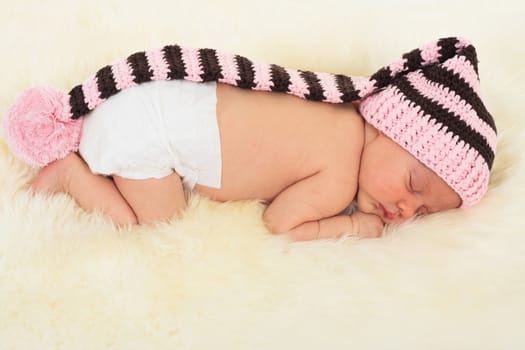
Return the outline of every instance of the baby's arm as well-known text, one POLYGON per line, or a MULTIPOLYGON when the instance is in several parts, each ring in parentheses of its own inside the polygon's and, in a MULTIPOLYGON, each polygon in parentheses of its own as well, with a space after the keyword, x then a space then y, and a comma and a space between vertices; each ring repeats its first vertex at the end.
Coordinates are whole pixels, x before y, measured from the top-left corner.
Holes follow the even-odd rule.
POLYGON ((275 233, 287 233, 297 240, 305 240, 321 238, 335 238, 345 234, 359 234, 373 236, 378 236, 382 227, 382 221, 376 216, 360 213, 353 214, 356 216, 336 215, 342 211, 354 197, 356 189, 356 183, 349 177, 343 179, 336 176, 329 170, 325 170, 299 181, 279 194, 275 200, 269 205, 263 215, 263 219, 268 228, 275 233), (373 234, 368 226, 374 226, 373 234))
POLYGON ((339 215, 315 221, 308 222, 301 224, 286 233, 296 241, 332 238, 337 238, 345 234, 371 238, 378 237, 381 235, 384 225, 383 221, 377 216, 360 212, 356 212, 351 215, 339 215))

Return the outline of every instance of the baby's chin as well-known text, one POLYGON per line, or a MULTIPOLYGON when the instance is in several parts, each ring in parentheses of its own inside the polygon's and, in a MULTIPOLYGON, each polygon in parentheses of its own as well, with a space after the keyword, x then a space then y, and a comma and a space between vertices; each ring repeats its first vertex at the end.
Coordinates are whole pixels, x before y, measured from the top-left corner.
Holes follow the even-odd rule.
POLYGON ((376 215, 377 216, 382 220, 384 224, 386 224, 393 223, 378 213, 378 210, 375 204, 374 204, 369 200, 367 196, 362 193, 358 192, 356 197, 357 209, 358 210, 363 213, 368 214, 376 215))

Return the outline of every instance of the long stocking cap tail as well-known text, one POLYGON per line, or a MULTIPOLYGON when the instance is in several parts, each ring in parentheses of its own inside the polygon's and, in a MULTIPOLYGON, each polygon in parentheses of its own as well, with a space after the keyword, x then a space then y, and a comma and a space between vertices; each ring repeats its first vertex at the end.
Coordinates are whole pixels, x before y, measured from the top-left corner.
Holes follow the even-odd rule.
POLYGON ((182 79, 197 82, 215 81, 246 89, 287 93, 304 99, 332 103, 346 103, 364 98, 389 85, 396 77, 432 64, 441 63, 460 53, 467 57, 477 71, 477 61, 474 47, 466 40, 451 37, 437 40, 405 54, 398 60, 380 69, 370 77, 363 77, 305 71, 287 68, 272 64, 254 62, 243 56, 227 54, 213 49, 196 49, 174 45, 169 45, 159 49, 137 52, 124 59, 102 68, 94 75, 67 93, 51 88, 31 88, 24 92, 8 110, 3 123, 5 138, 14 154, 30 165, 41 167, 64 157, 70 152, 77 151, 80 140, 82 118, 110 97, 120 91, 148 81, 182 79))
POLYGON ((108 98, 122 90, 149 81, 182 79, 197 82, 215 81, 246 89, 281 92, 297 96, 304 99, 332 103, 344 103, 358 100, 390 84, 394 78, 402 74, 419 69, 427 65, 443 62, 452 57, 470 43, 466 41, 455 38, 444 38, 407 53, 399 60, 379 70, 369 78, 298 70, 282 67, 278 65, 255 62, 243 56, 224 53, 213 49, 196 49, 172 45, 159 49, 137 52, 124 59, 104 67, 82 84, 75 87, 69 92, 72 118, 76 119, 88 113, 108 98))

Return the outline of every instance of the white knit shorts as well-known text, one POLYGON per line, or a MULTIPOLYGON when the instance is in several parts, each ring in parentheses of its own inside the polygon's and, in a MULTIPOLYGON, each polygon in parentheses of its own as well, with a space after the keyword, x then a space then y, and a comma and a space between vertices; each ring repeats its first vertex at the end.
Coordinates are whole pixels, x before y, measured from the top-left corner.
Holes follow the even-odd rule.
POLYGON ((216 83, 197 83, 180 80, 173 81, 158 81, 145 83, 124 90, 111 97, 86 116, 83 124, 79 152, 94 174, 115 175, 130 179, 162 178, 175 172, 182 178, 184 188, 190 190, 197 184, 220 189, 222 166, 220 138, 216 114, 216 83))

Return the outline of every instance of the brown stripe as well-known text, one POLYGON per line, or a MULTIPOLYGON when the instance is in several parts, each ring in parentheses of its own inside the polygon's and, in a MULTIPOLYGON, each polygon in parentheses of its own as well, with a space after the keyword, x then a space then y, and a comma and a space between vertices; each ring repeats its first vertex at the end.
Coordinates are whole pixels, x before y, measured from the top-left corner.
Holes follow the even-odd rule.
POLYGON ((317 76, 315 73, 308 71, 299 71, 301 75, 307 84, 309 90, 309 94, 305 96, 306 99, 314 101, 322 101, 326 98, 323 93, 323 89, 317 76))
POLYGON ((451 38, 444 38, 439 40, 438 43, 439 49, 438 51, 440 54, 439 62, 443 62, 451 58, 457 54, 457 49, 456 45, 459 43, 458 39, 454 37, 449 37, 451 38))
POLYGON ((478 61, 476 51, 474 47, 475 46, 470 45, 466 47, 460 52, 459 56, 464 56, 468 62, 470 62, 474 69, 477 75, 479 75, 478 68, 478 61))
POLYGON ((405 61, 403 72, 412 72, 422 67, 423 60, 421 56, 421 50, 419 49, 415 49, 403 55, 402 54, 402 58, 406 59, 406 63, 405 61))
POLYGON ((127 61, 130 65, 132 69, 132 73, 134 77, 134 82, 138 84, 145 82, 151 81, 153 73, 150 69, 148 63, 147 57, 145 52, 138 52, 131 55, 127 58, 127 61))
POLYGON ((370 77, 371 80, 375 80, 376 82, 375 86, 378 90, 379 89, 383 88, 392 83, 393 77, 392 78, 392 73, 389 67, 384 67, 380 69, 370 77))
POLYGON ((203 74, 200 75, 204 82, 211 81, 217 81, 223 77, 217 56, 216 55, 216 51, 212 49, 199 49, 199 57, 203 74))
POLYGON ((90 111, 85 101, 85 97, 82 89, 82 85, 78 85, 72 89, 69 93, 69 102, 71 107, 72 119, 77 119, 89 113, 90 111))
POLYGON ((338 89, 342 94, 341 98, 343 102, 351 102, 359 99, 358 93, 355 89, 352 79, 349 76, 337 74, 335 77, 336 84, 338 89))
POLYGON ((429 80, 435 82, 444 86, 455 92, 463 100, 471 106, 480 118, 484 121, 495 131, 497 130, 493 117, 490 115, 482 101, 476 92, 457 74, 448 70, 441 66, 432 66, 424 69, 422 74, 429 80))
POLYGON ((241 88, 249 89, 253 89, 255 86, 254 82, 254 78, 253 65, 251 61, 245 57, 237 55, 235 57, 240 78, 237 82, 237 86, 241 88))
POLYGON ((290 76, 286 70, 283 67, 273 64, 270 67, 270 73, 273 84, 271 88, 272 91, 281 92, 288 92, 289 87, 290 83, 290 76))
POLYGON ((407 72, 411 72, 421 68, 423 60, 421 56, 421 52, 418 48, 411 51, 402 55, 402 57, 406 60, 401 71, 392 76, 392 72, 390 68, 386 66, 382 68, 372 75, 370 79, 376 81, 375 85, 376 89, 380 89, 385 87, 392 83, 393 79, 398 76, 407 72))
POLYGON ((96 73, 96 77, 100 98, 105 99, 110 97, 118 92, 114 79, 112 71, 111 66, 105 66, 96 73))
POLYGON ((393 85, 397 87, 402 94, 420 108, 423 113, 444 127, 472 147, 482 156, 487 163, 489 168, 491 168, 494 160, 494 152, 488 144, 485 138, 450 111, 443 108, 442 106, 420 94, 410 83, 404 75, 395 81, 393 85))
POLYGON ((164 52, 164 57, 168 65, 169 70, 168 77, 171 80, 179 79, 183 79, 185 75, 185 68, 184 63, 182 58, 182 54, 180 46, 176 45, 169 45, 164 47, 162 51, 164 52))

